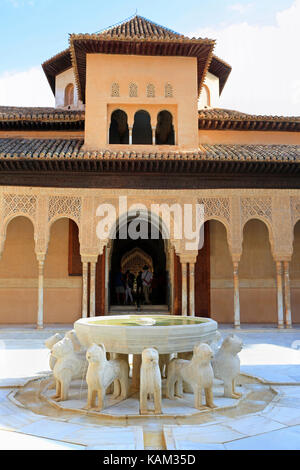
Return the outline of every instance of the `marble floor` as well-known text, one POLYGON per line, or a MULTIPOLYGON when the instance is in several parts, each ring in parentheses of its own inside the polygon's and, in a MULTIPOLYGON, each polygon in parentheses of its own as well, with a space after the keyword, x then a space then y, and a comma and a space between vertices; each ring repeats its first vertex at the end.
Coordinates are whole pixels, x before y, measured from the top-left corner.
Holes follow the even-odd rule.
MULTIPOLYGON (((245 349, 240 353, 242 374, 259 378, 259 382, 251 383, 250 378, 247 386, 251 391, 251 397, 246 399, 243 410, 216 412, 206 419, 187 421, 184 417, 174 420, 163 420, 157 423, 146 419, 136 420, 110 421, 93 419, 83 415, 73 416, 67 413, 38 414, 38 408, 29 409, 14 399, 16 391, 20 391, 28 382, 49 374, 48 360, 49 352, 44 345, 44 340, 57 331, 66 332, 71 326, 54 325, 41 331, 28 327, 1 327, 0 332, 0 449, 123 449, 164 449, 175 450, 230 449, 260 449, 271 450, 300 449, 300 329, 278 330, 274 328, 249 325, 236 333, 243 339, 245 349)), ((229 328, 221 325, 220 330, 223 337, 234 331, 229 328)))

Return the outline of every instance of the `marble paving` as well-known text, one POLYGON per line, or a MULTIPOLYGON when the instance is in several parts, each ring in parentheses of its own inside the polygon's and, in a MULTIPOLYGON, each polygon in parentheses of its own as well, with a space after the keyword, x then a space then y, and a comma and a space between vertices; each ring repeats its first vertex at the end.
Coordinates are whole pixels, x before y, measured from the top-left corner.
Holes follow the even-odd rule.
MULTIPOLYGON (((108 450, 123 449, 216 450, 254 450, 258 449, 271 450, 300 450, 300 351, 297 347, 300 336, 300 329, 282 330, 247 326, 237 333, 244 341, 244 349, 240 355, 242 373, 260 378, 261 383, 254 380, 242 380, 243 387, 251 392, 239 407, 212 412, 210 416, 196 417, 187 417, 178 410, 192 407, 191 397, 187 396, 176 410, 177 418, 153 421, 145 419, 133 420, 137 410, 134 397, 129 398, 126 404, 128 416, 132 412, 132 419, 122 419, 122 409, 121 404, 109 407, 115 415, 111 422, 105 418, 101 420, 83 415, 71 415, 66 412, 62 413, 49 406, 54 411, 41 415, 33 404, 31 410, 11 398, 23 390, 30 379, 46 376, 49 372, 48 362, 49 352, 44 346, 44 340, 58 330, 63 332, 71 328, 67 325, 58 327, 54 326, 41 331, 20 327, 1 328, 0 333, 0 449, 104 449, 108 450)), ((80 387, 79 394, 73 402, 84 401, 85 387, 80 387)), ((172 414, 174 404, 165 402, 163 412, 172 414)), ((226 327, 220 327, 223 337, 233 331, 226 327)))

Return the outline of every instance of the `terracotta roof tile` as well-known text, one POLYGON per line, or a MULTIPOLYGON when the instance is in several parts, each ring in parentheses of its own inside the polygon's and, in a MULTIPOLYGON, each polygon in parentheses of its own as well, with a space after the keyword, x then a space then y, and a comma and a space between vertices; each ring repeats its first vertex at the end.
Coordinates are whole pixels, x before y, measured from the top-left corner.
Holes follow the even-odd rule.
POLYGON ((221 160, 228 161, 232 160, 239 161, 271 161, 300 162, 300 146, 294 145, 212 145, 204 144, 195 152, 179 152, 175 151, 161 152, 154 151, 150 152, 141 151, 137 148, 127 151, 114 151, 106 149, 91 151, 82 151, 83 139, 0 139, 0 159, 68 159, 109 160, 118 159, 127 160, 131 159, 138 160, 147 160, 151 159, 160 160, 221 160))
POLYGON ((179 33, 178 33, 145 18, 141 16, 136 15, 108 28, 102 30, 97 33, 108 37, 115 38, 122 36, 131 37, 149 38, 158 37, 166 39, 167 38, 176 38, 185 37, 179 33))
POLYGON ((258 130, 263 131, 267 130, 272 131, 300 131, 300 116, 291 117, 289 116, 272 116, 252 115, 232 110, 217 108, 208 108, 206 109, 199 110, 198 115, 199 129, 226 130, 230 129, 233 130, 258 130))

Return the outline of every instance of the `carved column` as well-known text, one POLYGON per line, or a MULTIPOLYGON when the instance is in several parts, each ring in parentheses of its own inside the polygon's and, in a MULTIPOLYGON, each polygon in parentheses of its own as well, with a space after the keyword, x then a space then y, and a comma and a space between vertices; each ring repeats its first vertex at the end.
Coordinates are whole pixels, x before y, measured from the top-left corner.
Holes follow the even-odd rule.
POLYGON ((96 263, 97 262, 93 261, 90 264, 90 316, 93 317, 96 315, 96 263))
POLYGON ((182 272, 182 316, 187 316, 187 264, 186 262, 182 262, 181 264, 182 272))
POLYGON ((156 127, 152 127, 152 145, 156 145, 156 127))
POLYGON ((37 254, 38 266, 38 306, 37 325, 37 329, 43 329, 44 325, 44 269, 45 255, 44 253, 42 254, 37 254))
POLYGON ((189 266, 189 315, 191 316, 195 316, 195 263, 190 263, 189 266))
POLYGON ((88 264, 89 263, 84 260, 82 260, 82 274, 83 272, 82 281, 82 318, 87 318, 88 314, 88 264))
POLYGON ((282 273, 282 262, 280 261, 276 261, 276 268, 277 288, 277 302, 278 322, 278 328, 280 329, 284 328, 283 306, 283 294, 282 273))
POLYGON ((133 127, 131 126, 129 126, 129 145, 132 145, 132 133, 133 127))
POLYGON ((239 266, 239 262, 235 261, 233 263, 233 271, 234 291, 234 327, 238 329, 240 329, 240 308, 239 289, 239 275, 238 270, 239 266))
POLYGON ((287 329, 292 327, 291 308, 290 287, 289 265, 289 264, 288 260, 283 262, 284 270, 284 290, 285 310, 285 319, 287 329))

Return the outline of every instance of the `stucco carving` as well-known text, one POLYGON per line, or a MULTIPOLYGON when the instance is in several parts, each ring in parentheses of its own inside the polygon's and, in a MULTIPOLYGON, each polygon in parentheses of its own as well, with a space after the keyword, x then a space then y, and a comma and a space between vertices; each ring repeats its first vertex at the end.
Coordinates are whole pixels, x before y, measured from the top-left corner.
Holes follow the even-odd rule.
POLYGON ((270 223, 272 222, 272 197, 241 197, 241 213, 242 224, 243 226, 249 219, 257 217, 266 221, 270 223))
POLYGON ((49 201, 49 205, 48 220, 51 221, 59 216, 62 217, 68 217, 79 223, 81 216, 81 197, 59 196, 50 196, 49 201))

